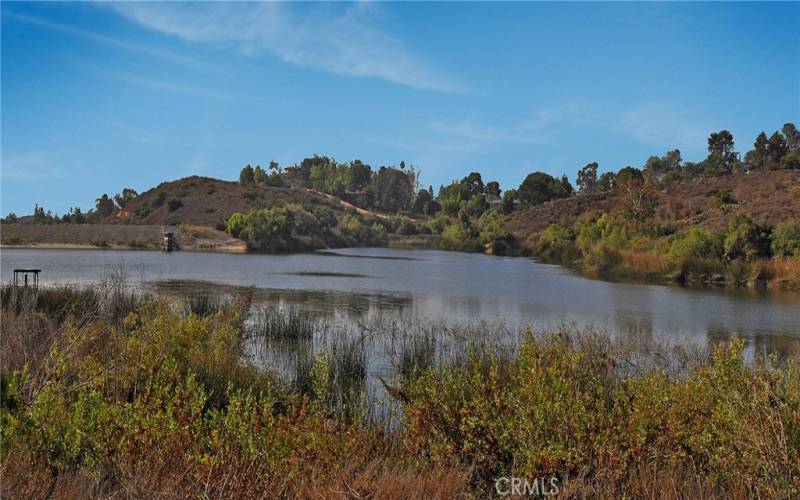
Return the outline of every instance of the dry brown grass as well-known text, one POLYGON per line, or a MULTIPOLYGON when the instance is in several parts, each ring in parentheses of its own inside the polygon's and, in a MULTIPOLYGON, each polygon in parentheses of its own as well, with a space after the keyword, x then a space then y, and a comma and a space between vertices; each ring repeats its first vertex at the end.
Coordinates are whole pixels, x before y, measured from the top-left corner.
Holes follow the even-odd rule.
POLYGON ((750 264, 750 275, 752 280, 762 280, 766 281, 767 288, 778 290, 789 290, 800 289, 800 259, 791 257, 774 257, 770 259, 759 260, 750 264))
POLYGON ((277 477, 266 480, 252 464, 232 463, 215 466, 205 467, 175 459, 155 467, 151 466, 137 468, 124 477, 107 477, 80 470, 61 471, 55 476, 45 467, 19 455, 5 458, 0 469, 0 493, 3 498, 49 498, 54 500, 93 498, 286 498, 331 499, 432 499, 475 498, 468 485, 468 471, 441 467, 424 470, 393 464, 391 457, 377 458, 364 466, 351 466, 341 470, 335 470, 323 477, 315 475, 311 470, 306 477, 287 478, 277 477))
POLYGON ((663 278, 673 269, 674 265, 667 255, 648 252, 620 251, 621 261, 619 266, 621 275, 627 275, 637 277, 645 277, 650 276, 663 278))

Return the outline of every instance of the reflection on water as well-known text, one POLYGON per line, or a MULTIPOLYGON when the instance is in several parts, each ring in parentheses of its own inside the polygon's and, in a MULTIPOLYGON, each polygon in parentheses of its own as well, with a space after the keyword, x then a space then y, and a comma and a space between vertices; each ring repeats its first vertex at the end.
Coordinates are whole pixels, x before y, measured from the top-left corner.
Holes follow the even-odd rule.
POLYGON ((724 338, 743 337, 751 350, 781 350, 800 336, 800 296, 795 293, 769 293, 748 291, 696 290, 668 286, 616 283, 585 279, 559 267, 539 264, 527 259, 424 250, 369 248, 286 255, 246 255, 176 252, 60 250, 3 249, 0 253, 2 281, 9 281, 12 268, 32 267, 44 269, 41 277, 44 282, 69 283, 97 281, 113 267, 125 268, 131 281, 157 283, 160 290, 176 293, 219 290, 231 292, 244 287, 254 287, 254 294, 263 302, 300 306, 309 311, 364 321, 377 316, 417 320, 465 323, 475 321, 501 322, 513 328, 525 322, 540 330, 562 324, 589 325, 619 333, 646 336, 661 342, 694 342, 702 345, 724 338))

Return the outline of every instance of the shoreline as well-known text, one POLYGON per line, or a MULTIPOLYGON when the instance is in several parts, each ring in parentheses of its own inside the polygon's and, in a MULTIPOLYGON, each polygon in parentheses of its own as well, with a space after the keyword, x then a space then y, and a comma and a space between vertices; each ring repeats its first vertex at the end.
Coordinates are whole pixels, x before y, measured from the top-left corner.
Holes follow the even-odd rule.
MULTIPOLYGON (((616 275, 606 273, 600 274, 589 272, 580 265, 539 258, 535 254, 495 255, 490 253, 444 248, 432 245, 420 245, 420 239, 411 237, 414 244, 403 244, 404 238, 394 238, 385 246, 375 248, 387 248, 405 250, 436 250, 461 253, 482 253, 488 256, 525 258, 542 265, 553 265, 587 279, 611 283, 616 283, 661 286, 701 291, 799 292, 800 284, 792 282, 787 286, 772 286, 773 282, 787 284, 780 280, 749 280, 733 284, 712 279, 703 279, 699 276, 693 276, 681 281, 670 275, 662 275, 633 276, 624 274, 616 275)), ((87 244, 59 243, 39 243, 37 244, 14 245, 0 244, 0 251, 7 249, 34 250, 86 250, 109 251, 139 251, 164 252, 155 248, 144 248, 117 244, 106 246, 99 246, 87 244)), ((247 251, 244 241, 237 245, 217 245, 205 247, 197 245, 186 246, 173 252, 211 253, 249 255, 283 255, 247 251)), ((336 250, 336 248, 319 249, 319 251, 336 250)), ((343 248, 370 248, 368 247, 339 247, 343 248)))
MULTIPOLYGON (((47 250, 85 250, 108 251, 139 251, 162 252, 164 251, 156 248, 141 247, 126 245, 112 244, 105 246, 100 246, 89 244, 59 243, 28 243, 30 244, 15 245, 0 244, 0 250, 8 249, 47 250)), ((198 252, 211 253, 234 254, 245 254, 249 253, 244 245, 231 245, 218 245, 205 247, 198 245, 185 246, 178 250, 172 252, 198 252)))

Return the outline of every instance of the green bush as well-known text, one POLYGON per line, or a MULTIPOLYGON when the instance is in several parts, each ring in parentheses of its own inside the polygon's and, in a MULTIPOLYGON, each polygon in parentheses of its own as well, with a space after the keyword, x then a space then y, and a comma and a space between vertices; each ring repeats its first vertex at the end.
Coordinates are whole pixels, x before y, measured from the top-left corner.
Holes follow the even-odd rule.
POLYGON ((435 463, 470 463, 477 483, 491 485, 498 476, 536 477, 554 475, 562 478, 593 471, 606 493, 645 463, 657 471, 690 470, 693 478, 725 490, 743 483, 767 496, 797 490, 800 460, 796 452, 800 434, 783 426, 796 421, 800 394, 796 362, 774 373, 773 368, 749 369, 742 360, 742 342, 716 349, 708 363, 690 371, 686 377, 671 378, 658 368, 631 376, 620 376, 614 367, 614 357, 604 348, 582 348, 558 335, 525 341, 517 357, 510 361, 480 352, 472 354, 466 363, 431 369, 409 384, 410 403, 406 406, 409 445, 422 457, 435 463), (793 450, 788 457, 774 460, 770 446, 793 450), (755 430, 769 428, 776 433, 764 435, 755 430))
POLYGON ((727 233, 724 240, 724 250, 725 256, 731 259, 743 258, 749 260, 760 257, 766 257, 770 256, 771 236, 771 230, 768 226, 755 223, 749 215, 739 213, 730 221, 727 233))
POLYGON ((236 212, 231 215, 226 224, 226 230, 232 237, 238 238, 245 227, 248 220, 246 215, 240 212, 236 212))
POLYGON ((94 236, 90 238, 89 243, 94 246, 101 248, 108 248, 109 244, 105 238, 97 236, 94 236))
POLYGON ((571 230, 555 224, 551 224, 539 236, 538 243, 537 254, 544 259, 549 260, 566 260, 574 258, 579 254, 575 245, 575 233, 571 230))
POLYGON ((772 251, 775 256, 789 256, 800 257, 800 223, 797 221, 787 221, 776 225, 772 235, 772 251))
POLYGON ((407 236, 414 235, 419 233, 418 229, 416 225, 409 217, 400 215, 392 217, 392 224, 395 228, 395 232, 398 234, 407 236))
POLYGON ((302 224, 298 217, 299 213, 294 210, 284 207, 270 208, 248 213, 246 224, 238 235, 246 241, 248 248, 258 251, 273 252, 284 252, 299 249, 301 245, 293 238, 292 231, 302 224))
POLYGON ((159 207, 165 203, 166 199, 166 194, 162 191, 158 193, 153 202, 153 206, 155 207, 159 207))
POLYGON ((172 198, 167 202, 168 206, 168 212, 172 212, 182 207, 183 205, 182 201, 180 199, 176 198, 172 198))
POLYGON ((2 238, 2 245, 20 245, 24 243, 23 239, 17 235, 11 234, 5 234, 2 238))
POLYGON ((703 228, 694 227, 685 233, 677 235, 672 241, 669 251, 669 256, 676 260, 684 260, 690 258, 697 258, 720 259, 723 254, 723 236, 703 228))

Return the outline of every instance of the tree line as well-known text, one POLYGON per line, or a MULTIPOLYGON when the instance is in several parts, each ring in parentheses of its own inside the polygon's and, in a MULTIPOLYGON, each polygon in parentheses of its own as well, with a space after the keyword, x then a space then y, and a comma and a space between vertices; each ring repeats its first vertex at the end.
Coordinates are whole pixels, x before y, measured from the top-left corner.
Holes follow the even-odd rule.
MULTIPOLYGON (((273 160, 267 168, 247 166, 241 169, 238 182, 246 186, 287 187, 310 189, 333 195, 361 207, 391 214, 434 216, 441 211, 450 216, 475 219, 491 208, 507 215, 515 210, 578 194, 616 191, 625 194, 633 216, 640 218, 647 214, 646 199, 647 189, 658 184, 760 171, 784 169, 800 169, 800 133, 794 123, 787 123, 769 136, 763 131, 754 140, 753 147, 742 156, 736 150, 733 136, 727 129, 712 133, 708 138, 708 155, 700 162, 685 161, 678 149, 669 151, 662 156, 650 156, 641 168, 626 166, 617 171, 600 172, 598 162, 590 162, 576 172, 574 188, 566 175, 558 177, 539 171, 528 174, 518 187, 503 191, 496 180, 485 182, 479 172, 472 172, 463 178, 441 186, 436 194, 432 186, 420 190, 418 169, 401 161, 398 166, 384 165, 376 168, 358 159, 341 163, 330 157, 315 155, 285 169, 273 160)), ((111 198, 106 193, 96 199, 95 208, 84 213, 77 206, 60 217, 36 205, 31 222, 37 224, 64 223, 99 223, 138 195, 134 189, 126 188, 111 198)), ((10 224, 18 221, 17 215, 11 212, 3 221, 10 224)))
MULTIPOLYGON (((124 208, 128 202, 138 196, 137 191, 131 188, 123 188, 122 191, 110 197, 105 192, 95 200, 95 208, 84 212, 78 207, 72 207, 61 216, 36 204, 30 219, 30 223, 38 225, 57 224, 96 224, 101 223, 118 209, 124 208)), ((20 222, 16 213, 10 212, 2 221, 11 224, 20 222)))
MULTIPOLYGON (((628 191, 630 196, 636 196, 635 187, 760 171, 784 169, 800 169, 800 133, 794 123, 787 123, 768 137, 764 131, 756 137, 752 148, 743 157, 736 151, 733 135, 727 130, 711 133, 708 139, 707 157, 699 162, 685 161, 678 149, 669 151, 662 156, 650 156, 641 168, 626 166, 617 171, 599 172, 598 162, 589 163, 577 171, 575 188, 566 175, 558 177, 539 171, 528 174, 518 187, 502 191, 497 181, 484 182, 480 172, 472 172, 463 178, 441 186, 435 195, 432 187, 418 189, 419 173, 413 166, 408 169, 402 160, 398 166, 382 166, 376 170, 359 159, 339 164, 333 158, 317 155, 304 159, 298 164, 282 169, 274 162, 270 162, 269 173, 260 167, 244 166, 238 180, 241 184, 308 188, 331 194, 363 207, 387 212, 435 216, 440 210, 454 217, 461 211, 474 218, 493 207, 507 214, 515 210, 578 194, 617 191, 628 191)), ((640 211, 635 200, 630 208, 635 212, 640 211)))

